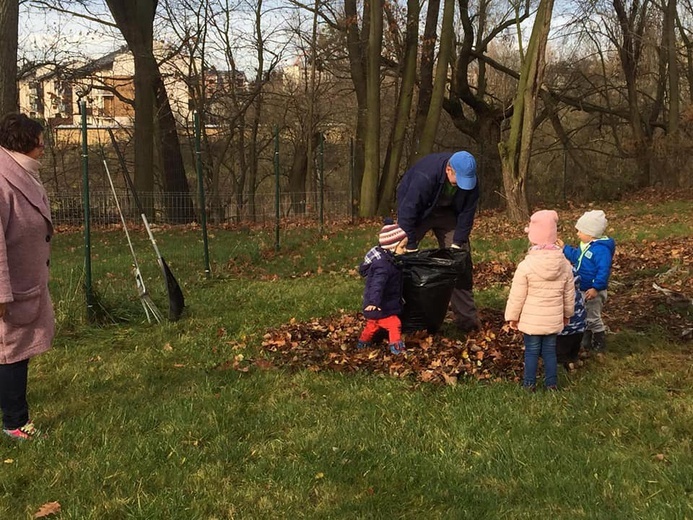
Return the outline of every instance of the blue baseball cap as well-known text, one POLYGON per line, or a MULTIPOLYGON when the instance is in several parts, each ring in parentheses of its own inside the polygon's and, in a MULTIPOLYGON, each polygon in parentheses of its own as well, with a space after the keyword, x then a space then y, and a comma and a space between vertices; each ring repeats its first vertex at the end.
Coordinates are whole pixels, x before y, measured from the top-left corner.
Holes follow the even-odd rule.
POLYGON ((458 188, 465 190, 471 190, 477 185, 476 164, 475 158, 468 152, 464 151, 460 151, 453 154, 449 160, 448 163, 455 172, 456 182, 458 188))

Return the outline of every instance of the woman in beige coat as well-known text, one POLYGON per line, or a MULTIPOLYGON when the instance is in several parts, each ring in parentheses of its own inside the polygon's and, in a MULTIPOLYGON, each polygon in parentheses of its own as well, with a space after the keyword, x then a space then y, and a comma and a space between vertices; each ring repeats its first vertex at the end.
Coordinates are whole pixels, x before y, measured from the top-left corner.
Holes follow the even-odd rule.
POLYGON ((545 377, 545 385, 548 390, 557 390, 557 372, 556 339, 574 312, 575 291, 571 267, 556 244, 558 214, 551 210, 544 210, 533 213, 529 226, 525 230, 532 245, 525 259, 518 265, 512 284, 505 311, 505 318, 512 329, 523 331, 525 348, 525 364, 523 382, 524 387, 533 391, 536 386, 536 375, 539 357, 543 358, 545 377))
POLYGON ((55 328, 53 309, 48 289, 50 244, 53 233, 49 203, 38 173, 40 164, 38 160, 43 154, 43 129, 40 123, 22 114, 8 114, 0 120, 0 407, 2 411, 4 433, 16 439, 30 439, 38 433, 30 419, 27 398, 28 365, 30 358, 51 348, 55 328))

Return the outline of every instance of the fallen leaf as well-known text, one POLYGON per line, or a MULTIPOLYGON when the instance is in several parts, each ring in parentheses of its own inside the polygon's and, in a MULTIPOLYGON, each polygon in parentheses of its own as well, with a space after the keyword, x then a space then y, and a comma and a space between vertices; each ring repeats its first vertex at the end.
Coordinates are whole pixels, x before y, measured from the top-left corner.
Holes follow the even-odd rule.
POLYGON ((36 513, 34 514, 33 518, 44 518, 56 514, 60 513, 61 509, 61 506, 59 502, 55 501, 56 502, 50 502, 42 505, 36 513))

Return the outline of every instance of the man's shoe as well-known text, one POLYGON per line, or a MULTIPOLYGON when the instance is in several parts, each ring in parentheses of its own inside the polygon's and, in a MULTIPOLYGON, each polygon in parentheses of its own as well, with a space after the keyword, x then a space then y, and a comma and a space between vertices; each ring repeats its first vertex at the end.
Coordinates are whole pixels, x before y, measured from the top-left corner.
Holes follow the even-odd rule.
POLYGON ((461 332, 466 333, 474 332, 480 330, 481 326, 480 322, 478 320, 474 321, 467 321, 463 322, 458 320, 457 319, 456 324, 458 328, 461 332))

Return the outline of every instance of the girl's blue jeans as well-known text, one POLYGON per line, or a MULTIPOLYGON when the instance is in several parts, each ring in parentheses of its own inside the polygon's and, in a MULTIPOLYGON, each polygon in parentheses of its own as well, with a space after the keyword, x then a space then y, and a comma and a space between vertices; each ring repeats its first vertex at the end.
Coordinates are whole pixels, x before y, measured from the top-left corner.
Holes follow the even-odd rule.
POLYGON ((557 335, 536 335, 524 334, 525 356, 525 360, 523 386, 528 387, 534 387, 536 384, 536 376, 539 357, 543 358, 545 381, 545 387, 557 386, 557 374, 558 370, 557 366, 556 343, 557 335))

